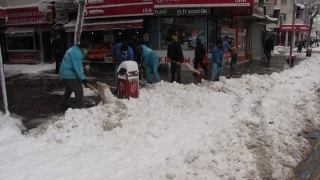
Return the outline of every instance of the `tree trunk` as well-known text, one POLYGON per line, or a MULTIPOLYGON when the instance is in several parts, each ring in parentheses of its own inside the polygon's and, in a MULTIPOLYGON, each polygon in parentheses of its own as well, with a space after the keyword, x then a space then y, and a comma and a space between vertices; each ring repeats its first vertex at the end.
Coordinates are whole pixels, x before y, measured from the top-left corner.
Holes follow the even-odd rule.
POLYGON ((4 68, 3 63, 1 49, 1 44, 0 47, 0 70, 1 82, 1 86, 3 98, 3 103, 5 114, 10 114, 9 110, 8 109, 7 93, 6 89, 5 80, 4 68))
POLYGON ((310 47, 311 46, 311 42, 309 41, 311 41, 311 37, 309 36, 311 36, 311 32, 313 24, 313 19, 311 16, 310 20, 309 29, 307 41, 307 47, 310 47))
POLYGON ((75 45, 80 44, 81 39, 81 35, 83 24, 84 14, 84 10, 85 2, 83 0, 79 1, 79 5, 77 19, 74 38, 74 43, 75 45))

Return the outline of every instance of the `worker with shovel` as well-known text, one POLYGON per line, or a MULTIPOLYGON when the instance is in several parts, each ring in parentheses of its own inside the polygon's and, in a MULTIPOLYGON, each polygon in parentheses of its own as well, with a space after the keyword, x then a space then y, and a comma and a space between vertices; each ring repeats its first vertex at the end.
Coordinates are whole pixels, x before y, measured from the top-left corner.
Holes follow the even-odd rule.
POLYGON ((212 71, 211 80, 213 80, 218 81, 220 76, 222 75, 223 69, 223 57, 224 53, 222 40, 218 40, 212 51, 212 71))
POLYGON ((168 45, 167 54, 167 61, 168 59, 171 63, 171 82, 177 81, 177 83, 181 83, 181 63, 182 63, 184 58, 182 50, 180 44, 173 39, 171 35, 167 35, 166 40, 168 45), (176 76, 177 73, 177 79, 175 78, 176 76))
POLYGON ((136 50, 140 55, 143 60, 142 67, 143 69, 146 68, 147 82, 148 83, 152 83, 152 80, 151 73, 153 73, 156 79, 156 82, 160 82, 161 81, 160 78, 158 71, 158 55, 152 50, 145 45, 141 45, 143 46, 138 46, 136 50))
POLYGON ((73 91, 75 94, 75 104, 74 108, 84 108, 83 91, 83 87, 81 83, 81 82, 85 85, 87 85, 87 82, 86 77, 83 70, 83 55, 87 52, 90 45, 88 41, 83 41, 78 45, 76 45, 68 49, 63 58, 61 64, 58 75, 61 79, 62 78, 66 86, 65 92, 64 93, 62 97, 58 103, 58 108, 69 108, 69 100, 72 93, 73 91))

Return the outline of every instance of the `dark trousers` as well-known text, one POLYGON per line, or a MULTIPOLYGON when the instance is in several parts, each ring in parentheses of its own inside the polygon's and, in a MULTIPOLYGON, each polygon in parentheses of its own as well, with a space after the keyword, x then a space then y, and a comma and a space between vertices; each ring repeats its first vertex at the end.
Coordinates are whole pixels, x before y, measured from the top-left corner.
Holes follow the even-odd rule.
POLYGON ((266 51, 265 49, 265 54, 267 58, 267 61, 270 61, 271 55, 271 49, 269 50, 268 48, 266 51))
POLYGON ((180 83, 181 83, 181 65, 178 65, 174 63, 171 63, 171 82, 177 81, 175 82, 180 83), (177 74, 177 79, 175 78, 176 76, 177 74))
POLYGON ((204 66, 203 59, 195 59, 194 64, 194 69, 197 69, 198 65, 199 62, 201 66, 204 71, 207 72, 207 68, 205 64, 204 66))
POLYGON ((238 54, 236 54, 232 56, 231 59, 230 68, 235 67, 237 62, 237 58, 238 54))
POLYGON ((54 56, 56 64, 56 74, 58 74, 59 70, 62 60, 62 58, 61 53, 54 53, 54 56))
POLYGON ((73 91, 75 94, 75 104, 74 108, 84 108, 83 89, 81 81, 78 79, 63 79, 64 82, 66 87, 64 94, 63 93, 62 97, 58 103, 58 105, 64 106, 62 105, 67 105, 69 104, 69 100, 72 93, 73 91))

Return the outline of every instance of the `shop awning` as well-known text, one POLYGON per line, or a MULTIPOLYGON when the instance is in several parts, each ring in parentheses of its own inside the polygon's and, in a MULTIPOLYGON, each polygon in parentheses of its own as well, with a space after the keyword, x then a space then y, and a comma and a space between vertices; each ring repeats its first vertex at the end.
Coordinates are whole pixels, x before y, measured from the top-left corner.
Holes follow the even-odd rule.
POLYGON ((271 24, 278 24, 278 18, 273 18, 267 15, 266 14, 265 18, 261 19, 259 19, 258 18, 257 23, 262 25, 271 24))
MULTIPOLYGON (((125 19, 127 20, 121 19, 114 20, 98 19, 85 19, 83 23, 83 31, 103 30, 112 29, 123 29, 138 28, 142 28, 143 26, 143 19, 125 19)), ((65 31, 68 32, 73 32, 75 31, 76 23, 77 20, 76 19, 72 19, 68 24, 64 25, 65 31)))
POLYGON ((34 28, 32 27, 8 27, 6 31, 4 32, 7 34, 19 34, 17 33, 23 34, 28 33, 32 33, 34 32, 34 28))

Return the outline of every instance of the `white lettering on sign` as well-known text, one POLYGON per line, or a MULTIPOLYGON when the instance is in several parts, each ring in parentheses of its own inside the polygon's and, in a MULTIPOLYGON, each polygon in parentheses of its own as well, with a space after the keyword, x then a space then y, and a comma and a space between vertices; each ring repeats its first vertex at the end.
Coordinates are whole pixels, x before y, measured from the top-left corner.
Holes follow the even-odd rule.
POLYGON ((14 19, 10 19, 8 20, 8 24, 22 24, 29 23, 38 22, 42 22, 44 21, 44 17, 37 17, 33 18, 24 18, 14 19))
POLYGON ((166 9, 164 10, 159 10, 155 9, 155 14, 167 14, 167 10, 166 9))
POLYGON ((104 14, 104 10, 89 10, 89 14, 93 15, 98 14, 104 14))
POLYGON ((152 13, 152 11, 153 13, 152 8, 144 8, 143 11, 143 13, 152 13))
POLYGON ((235 0, 235 3, 246 3, 246 0, 235 0))
POLYGON ((104 3, 104 0, 88 0, 88 4, 97 4, 104 3))

